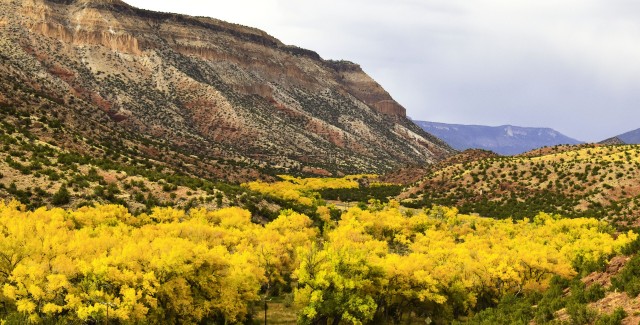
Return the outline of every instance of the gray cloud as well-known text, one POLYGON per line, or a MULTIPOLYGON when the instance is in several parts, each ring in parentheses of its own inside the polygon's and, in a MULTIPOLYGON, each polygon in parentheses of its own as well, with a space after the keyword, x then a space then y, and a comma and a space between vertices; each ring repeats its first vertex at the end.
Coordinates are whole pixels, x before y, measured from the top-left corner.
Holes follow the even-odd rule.
POLYGON ((391 1, 373 0, 327 1, 317 2, 295 0, 171 1, 130 0, 130 4, 150 9, 208 16, 260 28, 285 42, 314 50, 326 58, 351 60, 360 64, 402 104, 413 118, 455 123, 498 125, 549 126, 569 135, 587 141, 595 141, 640 127, 640 66, 640 3, 634 0, 401 0, 391 1))

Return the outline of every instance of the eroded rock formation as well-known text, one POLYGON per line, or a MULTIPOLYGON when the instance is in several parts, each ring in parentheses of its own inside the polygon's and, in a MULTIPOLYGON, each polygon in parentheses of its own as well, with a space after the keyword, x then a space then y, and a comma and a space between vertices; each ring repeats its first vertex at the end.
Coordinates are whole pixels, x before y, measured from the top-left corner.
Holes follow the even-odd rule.
POLYGON ((69 111, 78 110, 78 100, 99 122, 101 113, 126 131, 161 139, 168 144, 208 159, 224 158, 285 170, 319 170, 332 173, 381 171, 407 164, 431 163, 453 152, 446 144, 424 132, 405 117, 405 109, 356 64, 344 61, 325 61, 315 52, 284 44, 262 31, 213 19, 154 12, 138 9, 116 0, 1 0, 0 29, 3 39, 0 50, 4 59, 2 71, 51 97, 69 111))

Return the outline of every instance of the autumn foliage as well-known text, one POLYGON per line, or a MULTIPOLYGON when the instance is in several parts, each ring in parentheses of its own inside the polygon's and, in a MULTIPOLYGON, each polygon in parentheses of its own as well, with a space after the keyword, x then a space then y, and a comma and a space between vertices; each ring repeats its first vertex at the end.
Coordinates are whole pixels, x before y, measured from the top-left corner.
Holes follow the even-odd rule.
POLYGON ((373 203, 367 209, 351 208, 336 222, 327 221, 322 232, 312 226, 312 219, 294 212, 284 210, 279 218, 266 225, 253 224, 248 211, 237 208, 208 211, 199 208, 187 212, 170 208, 156 208, 152 213, 134 216, 121 206, 101 205, 71 211, 59 209, 27 211, 19 203, 0 203, 0 287, 1 319, 35 323, 59 320, 70 322, 92 322, 117 319, 121 323, 234 323, 250 318, 251 308, 266 295, 293 292, 300 323, 325 323, 330 321, 357 324, 379 321, 389 323, 408 317, 437 320, 450 320, 496 302, 506 294, 544 290, 551 276, 572 277, 580 263, 597 260, 617 252, 637 237, 633 232, 612 238, 612 231, 605 223, 590 219, 565 219, 545 214, 521 221, 497 220, 458 214, 457 210, 439 207, 423 211, 401 211, 395 202, 385 205, 373 203))
POLYGON ((399 321, 411 312, 421 318, 451 322, 456 316, 471 314, 480 308, 492 305, 505 295, 544 290, 552 276, 573 277, 576 273, 577 262, 595 261, 615 253, 636 238, 637 234, 627 233, 613 239, 606 223, 590 219, 565 219, 541 213, 532 220, 497 220, 458 214, 457 210, 439 207, 406 217, 392 202, 389 206, 372 206, 367 210, 354 208, 343 214, 342 218, 320 245, 316 245, 304 255, 300 268, 296 273, 299 281, 295 299, 301 309, 300 319, 304 324, 338 318, 353 324, 367 323, 373 321, 388 323, 399 321))
POLYGON ((320 197, 317 191, 328 189, 351 189, 358 188, 359 184, 357 180, 365 177, 378 178, 374 175, 352 175, 341 178, 299 178, 286 175, 280 175, 281 181, 270 183, 258 181, 242 184, 247 188, 251 190, 282 199, 293 201, 303 205, 314 205, 320 197))
POLYGON ((316 236, 316 230, 311 228, 311 221, 305 216, 285 211, 277 220, 264 227, 251 223, 249 211, 233 208, 216 211, 193 210, 189 213, 168 208, 155 210, 149 215, 131 216, 124 207, 108 205, 74 211, 40 209, 27 213, 18 203, 0 204, 0 280, 2 287, 1 301, 13 312, 2 317, 19 317, 33 323, 60 318, 70 321, 103 320, 107 317, 129 323, 145 320, 151 323, 196 323, 204 321, 233 322, 246 318, 249 303, 258 300, 260 287, 267 282, 282 282, 297 266, 296 249, 305 250, 316 236))

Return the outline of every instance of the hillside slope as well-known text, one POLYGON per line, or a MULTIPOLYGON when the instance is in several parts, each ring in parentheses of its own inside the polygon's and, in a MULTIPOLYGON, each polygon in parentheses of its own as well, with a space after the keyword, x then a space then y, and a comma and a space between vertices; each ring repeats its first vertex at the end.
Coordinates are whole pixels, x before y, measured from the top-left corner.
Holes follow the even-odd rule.
POLYGON ((450 124, 422 121, 413 121, 426 131, 442 139, 457 150, 476 149, 490 150, 502 155, 513 155, 523 153, 538 148, 546 146, 553 146, 563 144, 578 144, 582 142, 566 136, 550 128, 542 128, 522 127, 507 125, 494 127, 488 126, 450 124))
POLYGON ((612 146, 582 145, 578 146, 562 146, 537 150, 517 157, 490 157, 458 162, 451 157, 449 164, 443 163, 431 166, 422 179, 401 195, 405 205, 415 207, 429 206, 436 204, 459 207, 463 213, 478 213, 484 216, 524 218, 531 217, 540 211, 571 217, 583 216, 608 219, 622 226, 639 226, 640 186, 637 181, 640 177, 640 146, 634 145, 612 146))
POLYGON ((630 131, 617 136, 621 141, 623 141, 628 144, 640 144, 640 129, 635 129, 637 130, 630 131))
POLYGON ((617 136, 615 137, 609 138, 599 142, 597 143, 604 145, 621 145, 628 144, 622 140, 618 137, 617 136))
MULTIPOLYGON (((137 9, 117 0, 1 0, 0 8, 0 104, 35 120, 43 119, 77 132, 82 139, 145 153, 149 158, 163 160, 177 155, 194 156, 201 166, 192 170, 206 176, 248 180, 267 169, 291 173, 303 172, 320 174, 382 171, 409 164, 423 164, 437 161, 453 152, 446 144, 423 131, 406 118, 404 108, 356 64, 342 61, 326 61, 313 52, 284 44, 262 31, 212 19, 153 12, 137 9)), ((75 146, 62 138, 61 147, 75 146)))

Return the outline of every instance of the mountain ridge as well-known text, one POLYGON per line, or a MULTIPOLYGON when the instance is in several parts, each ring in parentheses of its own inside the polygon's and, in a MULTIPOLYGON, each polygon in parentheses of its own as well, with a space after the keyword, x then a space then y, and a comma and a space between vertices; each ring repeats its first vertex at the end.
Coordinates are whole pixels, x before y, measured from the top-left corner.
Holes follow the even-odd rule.
POLYGON ((468 149, 477 149, 490 150, 502 155, 510 155, 521 154, 531 150, 546 146, 553 146, 561 144, 580 144, 582 142, 566 136, 548 127, 524 127, 509 125, 494 126, 451 124, 435 122, 421 121, 413 121, 426 131, 442 139, 456 149, 462 151, 468 149))
MULTIPOLYGON (((172 155, 160 152, 167 149, 173 154, 196 157, 219 177, 233 174, 252 175, 266 168, 278 173, 341 174, 367 172, 382 172, 407 165, 432 163, 452 154, 454 150, 437 138, 425 132, 407 119, 405 109, 354 62, 324 60, 315 52, 284 44, 264 31, 209 18, 155 12, 135 8, 120 1, 97 1, 3 0, 0 24, 3 38, 0 44, 0 68, 4 76, 3 104, 27 113, 34 118, 58 119, 61 124, 85 139, 111 145, 112 139, 124 138, 123 148, 137 146, 151 159, 161 160, 172 155)), ((204 168, 194 168, 193 172, 200 172, 204 168)))
POLYGON ((640 144, 640 129, 636 129, 631 131, 623 133, 615 137, 626 143, 629 144, 640 144))
POLYGON ((598 144, 609 145, 623 145, 627 144, 626 142, 622 140, 617 136, 611 138, 609 138, 599 142, 598 144))

